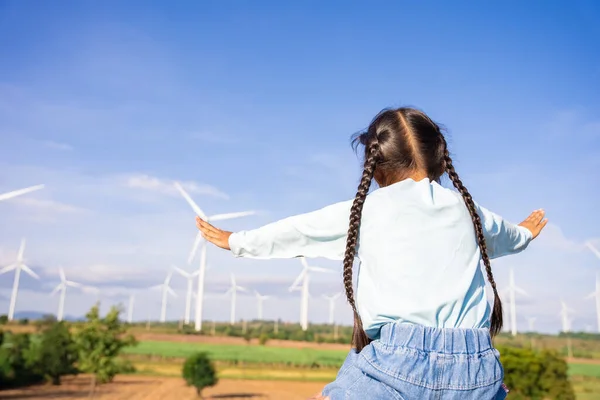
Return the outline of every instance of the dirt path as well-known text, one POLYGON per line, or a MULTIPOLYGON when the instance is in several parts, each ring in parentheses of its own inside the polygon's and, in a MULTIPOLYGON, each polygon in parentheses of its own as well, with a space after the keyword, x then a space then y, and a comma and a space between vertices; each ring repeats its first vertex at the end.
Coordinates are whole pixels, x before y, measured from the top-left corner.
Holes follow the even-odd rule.
MULTIPOLYGON (((232 400, 236 399, 257 400, 304 400, 318 392, 323 388, 323 383, 272 381, 238 380, 221 380, 217 386, 205 390, 203 394, 207 400, 212 399, 232 400)), ((195 390, 185 385, 181 378, 172 378, 132 376, 119 376, 113 383, 101 386, 94 397, 95 400, 188 400, 196 399, 195 390)), ((16 390, 0 391, 0 400, 25 400, 46 399, 65 400, 88 399, 89 378, 84 376, 65 378, 61 386, 37 386, 16 390)))

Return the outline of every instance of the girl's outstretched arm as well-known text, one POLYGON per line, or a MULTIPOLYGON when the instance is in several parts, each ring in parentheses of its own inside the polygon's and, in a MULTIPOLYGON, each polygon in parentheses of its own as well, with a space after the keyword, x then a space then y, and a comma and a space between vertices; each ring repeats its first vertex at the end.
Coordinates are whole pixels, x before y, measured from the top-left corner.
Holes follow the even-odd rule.
POLYGON ((221 230, 204 221, 197 217, 197 225, 206 240, 220 247, 231 251, 235 256, 262 259, 276 258, 313 257, 321 257, 336 260, 342 260, 345 250, 350 211, 352 200, 331 205, 316 211, 287 218, 264 226, 258 229, 233 233, 221 230))
POLYGON ((489 257, 494 258, 517 253, 525 249, 532 240, 537 237, 546 224, 545 214, 543 210, 537 210, 532 213, 524 221, 517 225, 507 221, 496 214, 476 204, 477 211, 481 219, 489 257))

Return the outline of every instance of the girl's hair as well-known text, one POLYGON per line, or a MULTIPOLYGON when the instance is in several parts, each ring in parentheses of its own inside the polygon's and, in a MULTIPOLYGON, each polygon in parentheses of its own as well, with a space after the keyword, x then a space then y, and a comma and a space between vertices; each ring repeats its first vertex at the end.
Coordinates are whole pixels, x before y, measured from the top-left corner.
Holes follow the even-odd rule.
POLYGON ((503 322, 502 307, 492 272, 481 221, 470 193, 463 184, 454 168, 445 139, 439 126, 420 110, 404 107, 396 109, 385 109, 374 118, 367 130, 356 135, 353 140, 355 151, 359 144, 365 147, 363 174, 351 210, 345 255, 343 263, 343 277, 347 299, 354 313, 354 326, 352 343, 359 352, 369 343, 356 307, 352 282, 352 269, 356 251, 363 206, 375 174, 387 181, 391 178, 395 181, 407 178, 413 172, 420 170, 424 171, 430 180, 439 182, 442 175, 447 173, 454 186, 461 195, 472 219, 481 255, 494 295, 494 302, 491 320, 490 332, 493 337, 500 332, 503 322))

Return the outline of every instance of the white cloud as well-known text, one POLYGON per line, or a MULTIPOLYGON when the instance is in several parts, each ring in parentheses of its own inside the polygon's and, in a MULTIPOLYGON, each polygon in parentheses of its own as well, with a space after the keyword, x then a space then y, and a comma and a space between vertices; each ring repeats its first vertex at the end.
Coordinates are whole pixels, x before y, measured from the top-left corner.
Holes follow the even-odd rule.
POLYGON ((57 142, 48 140, 49 141, 44 141, 43 144, 47 147, 51 149, 62 151, 72 151, 74 148, 70 145, 66 143, 57 142))
POLYGON ((580 243, 572 240, 566 237, 559 226, 549 223, 537 239, 537 244, 556 250, 570 253, 583 251, 585 247, 584 243, 580 243))
POLYGON ((80 213, 88 211, 82 208, 67 204, 51 200, 40 199, 31 197, 19 197, 12 200, 17 204, 33 208, 47 212, 56 213, 80 213))
MULTIPOLYGON (((143 174, 136 174, 130 176, 125 179, 125 187, 134 188, 154 191, 162 194, 174 196, 180 196, 173 184, 175 182, 143 174)), ((228 195, 212 185, 198 183, 192 181, 180 182, 180 183, 188 192, 202 195, 206 195, 218 198, 229 199, 228 195)))

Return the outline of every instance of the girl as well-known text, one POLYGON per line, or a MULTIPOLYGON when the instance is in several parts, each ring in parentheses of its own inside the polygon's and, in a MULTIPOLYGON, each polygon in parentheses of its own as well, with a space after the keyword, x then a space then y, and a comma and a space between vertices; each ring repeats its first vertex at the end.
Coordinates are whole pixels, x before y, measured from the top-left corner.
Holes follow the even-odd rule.
POLYGON ((475 203, 456 172, 440 127, 421 111, 412 108, 386 109, 377 115, 366 130, 355 137, 354 145, 364 145, 364 168, 356 196, 353 200, 334 204, 317 211, 284 219, 255 230, 233 233, 220 230, 198 217, 196 222, 205 239, 239 257, 263 258, 322 257, 343 261, 343 278, 347 299, 354 313, 353 348, 340 370, 335 381, 324 388, 322 395, 331 400, 354 399, 462 399, 484 400, 505 399, 507 391, 502 383, 503 369, 491 340, 502 329, 502 308, 491 267, 490 259, 523 251, 547 223, 542 210, 535 211, 519 225, 514 225, 475 203), (494 295, 493 308, 487 302, 485 281, 481 261, 494 295), (355 297, 352 281, 352 269, 356 257, 359 262, 355 297), (457 191, 441 187, 440 180, 445 173, 457 191), (368 194, 373 178, 380 188, 368 194))

